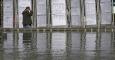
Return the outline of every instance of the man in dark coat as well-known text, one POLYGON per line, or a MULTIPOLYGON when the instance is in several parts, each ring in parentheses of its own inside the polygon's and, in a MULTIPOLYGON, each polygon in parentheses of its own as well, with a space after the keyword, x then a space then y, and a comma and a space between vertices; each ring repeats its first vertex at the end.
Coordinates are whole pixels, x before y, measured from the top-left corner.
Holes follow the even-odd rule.
POLYGON ((26 9, 22 12, 23 18, 23 27, 26 27, 31 26, 32 22, 31 17, 33 13, 31 9, 30 11, 30 7, 26 7, 26 9))

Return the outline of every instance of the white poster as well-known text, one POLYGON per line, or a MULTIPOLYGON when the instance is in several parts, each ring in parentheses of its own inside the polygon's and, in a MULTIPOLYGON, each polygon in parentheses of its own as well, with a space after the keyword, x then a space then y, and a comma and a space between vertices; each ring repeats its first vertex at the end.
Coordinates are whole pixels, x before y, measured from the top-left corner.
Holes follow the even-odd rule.
POLYGON ((111 0, 101 0, 100 7, 101 5, 101 24, 111 24, 112 20, 112 12, 111 8, 112 10, 111 4, 111 0))
POLYGON ((46 0, 37 0, 37 27, 46 27, 47 23, 46 12, 46 0))
POLYGON ((4 14, 3 19, 3 28, 13 28, 13 0, 4 0, 3 3, 3 16, 4 14))
POLYGON ((86 19, 85 17, 86 21, 86 24, 89 25, 96 25, 96 9, 95 0, 85 0, 85 7, 86 19))
POLYGON ((61 26, 66 25, 66 5, 65 0, 52 0, 51 6, 52 4, 51 8, 52 6, 52 25, 55 26, 61 26))
POLYGON ((81 26, 80 11, 80 0, 71 0, 71 21, 73 26, 81 26))

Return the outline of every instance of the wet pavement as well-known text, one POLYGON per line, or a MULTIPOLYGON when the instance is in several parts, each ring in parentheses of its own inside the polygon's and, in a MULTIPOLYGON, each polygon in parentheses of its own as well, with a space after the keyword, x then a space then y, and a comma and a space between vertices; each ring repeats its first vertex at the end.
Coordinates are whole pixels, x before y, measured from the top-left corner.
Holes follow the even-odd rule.
POLYGON ((37 32, 33 31, 35 32, 1 32, 0 35, 0 60, 114 60, 115 58, 115 33, 113 32, 37 32))

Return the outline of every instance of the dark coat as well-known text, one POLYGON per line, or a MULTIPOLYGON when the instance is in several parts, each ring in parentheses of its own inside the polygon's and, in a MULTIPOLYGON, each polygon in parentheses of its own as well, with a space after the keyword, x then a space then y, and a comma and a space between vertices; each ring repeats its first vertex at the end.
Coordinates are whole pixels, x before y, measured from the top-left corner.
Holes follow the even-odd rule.
POLYGON ((32 17, 33 12, 31 11, 29 12, 28 10, 24 10, 22 13, 23 17, 23 25, 26 24, 32 24, 31 15, 32 17))

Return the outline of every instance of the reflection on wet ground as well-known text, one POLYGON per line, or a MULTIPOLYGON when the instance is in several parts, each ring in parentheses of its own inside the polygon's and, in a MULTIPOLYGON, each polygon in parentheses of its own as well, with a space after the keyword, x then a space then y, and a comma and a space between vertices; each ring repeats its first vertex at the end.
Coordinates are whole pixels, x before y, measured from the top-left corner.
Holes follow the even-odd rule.
POLYGON ((0 60, 114 60, 115 58, 115 33, 113 32, 0 32, 0 60))

